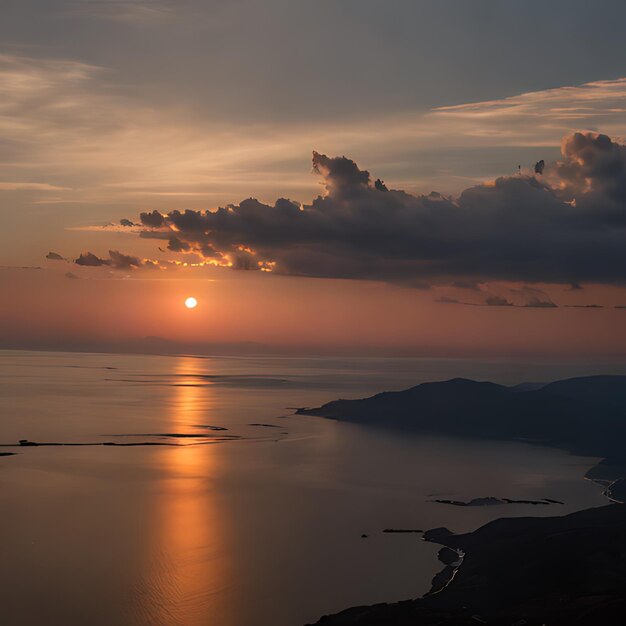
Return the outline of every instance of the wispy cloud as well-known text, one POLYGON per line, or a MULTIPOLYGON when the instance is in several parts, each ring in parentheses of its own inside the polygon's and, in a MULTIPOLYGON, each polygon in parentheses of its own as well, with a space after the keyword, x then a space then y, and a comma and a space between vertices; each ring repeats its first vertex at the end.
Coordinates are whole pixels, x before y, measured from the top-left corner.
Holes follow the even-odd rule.
POLYGON ((33 190, 38 191, 62 191, 69 190, 69 188, 47 183, 27 182, 14 182, 0 181, 0 191, 23 191, 21 190, 29 191, 33 190))
POLYGON ((626 128, 626 77, 614 80, 598 81, 576 86, 568 86, 523 94, 496 100, 441 107, 434 109, 431 113, 431 117, 448 123, 464 134, 494 143, 539 146, 548 146, 554 142, 554 138, 575 129, 602 130, 619 138, 626 128))
POLYGON ((175 3, 162 0, 73 0, 66 3, 66 12, 71 15, 118 21, 135 22, 142 24, 152 21, 163 21, 174 15, 175 3))
MULTIPOLYGON (((600 128, 619 138, 626 128, 626 78, 525 94, 505 99, 348 123, 299 123, 275 125, 235 125, 172 106, 156 106, 141 92, 116 83, 114 74, 104 68, 66 59, 40 59, 8 54, 0 54, 0 132, 5 143, 4 153, 13 152, 17 157, 2 160, 9 183, 32 180, 36 170, 39 184, 54 188, 29 188, 39 193, 38 203, 140 203, 161 207, 219 205, 253 194, 269 197, 282 193, 306 202, 315 192, 316 184, 303 166, 312 148, 334 154, 354 154, 388 179, 393 186, 409 190, 457 192, 473 183, 513 171, 518 162, 528 166, 537 159, 556 156, 555 148, 561 136, 579 128, 600 128)), ((158 13, 170 11, 169 3, 85 2, 83 9, 149 10, 158 13)))

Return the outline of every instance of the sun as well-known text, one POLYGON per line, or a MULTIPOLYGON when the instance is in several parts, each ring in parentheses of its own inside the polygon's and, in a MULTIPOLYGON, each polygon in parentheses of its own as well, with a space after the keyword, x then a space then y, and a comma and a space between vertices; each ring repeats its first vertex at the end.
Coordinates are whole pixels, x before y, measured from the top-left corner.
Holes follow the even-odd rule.
POLYGON ((197 299, 193 297, 188 297, 185 301, 185 306, 190 309, 192 309, 196 307, 198 303, 197 299))

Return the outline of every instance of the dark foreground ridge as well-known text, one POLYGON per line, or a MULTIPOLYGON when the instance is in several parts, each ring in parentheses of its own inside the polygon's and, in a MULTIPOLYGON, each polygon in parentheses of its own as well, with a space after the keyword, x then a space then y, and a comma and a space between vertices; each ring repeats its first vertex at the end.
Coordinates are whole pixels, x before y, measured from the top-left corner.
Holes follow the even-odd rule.
POLYGON ((499 626, 548 624, 552 626, 580 625, 613 626, 626 623, 626 505, 615 504, 571 514, 563 517, 498 519, 469 534, 453 535, 440 529, 432 538, 449 549, 464 554, 462 564, 450 582, 438 592, 421 599, 349 609, 332 616, 325 616, 317 622, 317 626, 475 626, 482 623, 499 626))

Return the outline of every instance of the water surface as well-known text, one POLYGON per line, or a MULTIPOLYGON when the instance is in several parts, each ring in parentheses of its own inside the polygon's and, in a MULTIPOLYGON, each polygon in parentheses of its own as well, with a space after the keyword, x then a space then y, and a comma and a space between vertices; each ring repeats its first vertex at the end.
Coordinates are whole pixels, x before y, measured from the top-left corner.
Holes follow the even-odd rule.
POLYGON ((424 594, 438 568, 437 546, 420 541, 419 535, 382 534, 384 528, 427 528, 444 525, 456 531, 469 530, 503 515, 554 515, 606 503, 597 486, 581 478, 594 460, 571 456, 560 451, 520 444, 406 435, 293 414, 292 407, 317 405, 338 397, 360 397, 386 389, 400 389, 419 382, 461 375, 510 383, 588 373, 626 372, 621 364, 577 364, 399 359, 213 358, 11 352, 0 352, 0 442, 11 445, 20 439, 57 443, 158 442, 177 446, 0 448, 18 455, 0 458, 0 491, 2 495, 0 601, 2 623, 11 626, 207 626, 297 626, 352 605, 404 599, 424 594), (467 499, 492 495, 517 499, 554 498, 565 505, 459 508, 428 502, 434 498, 467 499), (173 439, 162 434, 196 435, 173 439))

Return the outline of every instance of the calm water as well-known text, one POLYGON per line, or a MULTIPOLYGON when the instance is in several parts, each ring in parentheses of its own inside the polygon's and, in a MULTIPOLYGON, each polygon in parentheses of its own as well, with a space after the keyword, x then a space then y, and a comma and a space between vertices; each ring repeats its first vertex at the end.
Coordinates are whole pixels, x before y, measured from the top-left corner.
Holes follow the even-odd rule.
POLYGON ((21 439, 43 442, 175 442, 180 446, 0 448, 20 454, 0 459, 1 623, 8 626, 297 626, 352 605, 404 599, 421 595, 438 569, 437 546, 422 542, 417 535, 383 535, 384 527, 426 528, 443 525, 457 531, 469 530, 503 515, 553 515, 605 503, 597 486, 581 479, 593 460, 574 457, 558 451, 518 444, 407 436, 314 418, 293 416, 290 407, 315 405, 339 397, 360 397, 375 392, 460 375, 511 383, 589 373, 626 372, 624 365, 362 359, 217 358, 68 354, 0 351, 0 442, 9 444, 21 439), (435 496, 463 499, 490 495, 524 499, 553 498, 565 501, 565 506, 537 507, 519 505, 465 509, 427 502, 435 496), (195 438, 162 438, 162 434, 192 434, 195 438))

